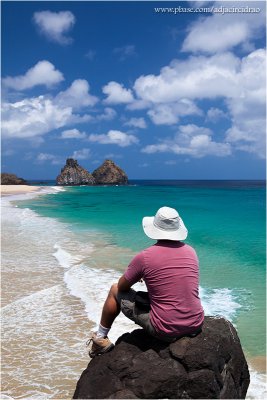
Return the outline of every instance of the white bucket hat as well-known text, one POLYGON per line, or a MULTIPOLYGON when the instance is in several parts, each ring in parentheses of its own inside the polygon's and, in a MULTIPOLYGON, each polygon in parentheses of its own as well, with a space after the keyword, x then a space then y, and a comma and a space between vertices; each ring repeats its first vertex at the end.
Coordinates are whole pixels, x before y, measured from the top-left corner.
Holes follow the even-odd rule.
POLYGON ((188 232, 181 218, 176 210, 172 208, 166 207, 161 207, 157 212, 155 216, 151 217, 144 217, 142 223, 145 234, 150 238, 156 240, 171 240, 175 241, 182 240, 186 239, 188 232))

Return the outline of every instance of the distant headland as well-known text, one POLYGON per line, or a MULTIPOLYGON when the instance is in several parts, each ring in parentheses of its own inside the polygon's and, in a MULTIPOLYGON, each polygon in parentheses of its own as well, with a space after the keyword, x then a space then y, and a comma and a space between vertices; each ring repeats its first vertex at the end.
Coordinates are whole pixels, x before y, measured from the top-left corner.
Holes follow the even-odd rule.
POLYGON ((111 160, 105 160, 102 165, 92 172, 92 174, 87 170, 79 165, 77 161, 71 158, 68 158, 64 167, 61 169, 61 173, 56 178, 57 185, 64 186, 70 186, 86 185, 90 186, 95 185, 123 185, 128 184, 128 178, 125 172, 119 167, 111 160))
POLYGON ((27 181, 22 178, 21 178, 14 174, 8 173, 1 173, 1 185, 27 185, 27 181))

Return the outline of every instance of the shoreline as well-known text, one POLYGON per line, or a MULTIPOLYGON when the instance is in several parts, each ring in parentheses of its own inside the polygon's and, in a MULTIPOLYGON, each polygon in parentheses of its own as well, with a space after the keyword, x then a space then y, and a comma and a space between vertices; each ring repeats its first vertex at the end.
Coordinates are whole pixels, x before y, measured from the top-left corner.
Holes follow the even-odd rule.
MULTIPOLYGON (((244 352, 245 356, 247 362, 250 367, 255 371, 260 374, 266 374, 266 355, 255 356, 251 355, 249 356, 245 354, 245 352, 244 352)), ((244 351, 244 348, 243 350, 244 351)))
POLYGON ((2 197, 19 194, 25 194, 38 191, 41 189, 41 186, 20 185, 19 185, 1 185, 1 197, 2 197))

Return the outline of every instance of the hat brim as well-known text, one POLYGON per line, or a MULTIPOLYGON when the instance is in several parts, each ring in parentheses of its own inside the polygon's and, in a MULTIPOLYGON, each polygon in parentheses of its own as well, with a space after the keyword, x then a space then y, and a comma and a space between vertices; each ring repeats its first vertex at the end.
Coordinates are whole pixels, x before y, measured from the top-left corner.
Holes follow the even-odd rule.
POLYGON ((179 229, 175 230, 171 230, 169 231, 157 228, 154 224, 154 217, 144 217, 142 221, 143 230, 148 237, 154 240, 174 240, 172 241, 184 240, 187 238, 188 232, 181 218, 179 219, 180 224, 179 229))

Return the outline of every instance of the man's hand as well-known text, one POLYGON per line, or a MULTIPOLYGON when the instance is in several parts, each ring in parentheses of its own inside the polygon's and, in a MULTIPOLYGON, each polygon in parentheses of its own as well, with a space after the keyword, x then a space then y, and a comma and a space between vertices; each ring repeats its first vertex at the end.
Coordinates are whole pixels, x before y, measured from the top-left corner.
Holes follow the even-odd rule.
POLYGON ((119 279, 118 284, 118 291, 125 292, 125 291, 129 291, 132 285, 128 282, 124 276, 124 275, 119 279))

